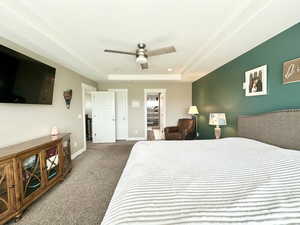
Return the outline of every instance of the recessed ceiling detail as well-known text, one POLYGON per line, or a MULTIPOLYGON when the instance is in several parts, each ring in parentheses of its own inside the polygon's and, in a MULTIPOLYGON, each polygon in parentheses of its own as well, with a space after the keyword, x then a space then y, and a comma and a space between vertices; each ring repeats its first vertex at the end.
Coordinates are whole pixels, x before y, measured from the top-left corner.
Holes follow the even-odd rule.
POLYGON ((133 75, 125 74, 109 74, 107 78, 108 80, 121 81, 126 81, 124 80, 131 81, 151 81, 155 80, 160 81, 181 81, 182 79, 182 78, 181 74, 131 74, 133 75))
POLYGON ((58 0, 28 1, 22 0, 1 0, 0 5, 0 12, 1 18, 6 18, 0 24, 0 32, 2 37, 11 41, 38 54, 48 58, 94 80, 107 80, 110 74, 127 75, 138 74, 147 76, 162 75, 169 76, 173 74, 180 74, 183 81, 193 81, 203 76, 242 54, 300 21, 299 11, 300 5, 300 0, 291 0, 287 3, 281 0, 189 0, 183 1, 163 0, 144 1, 136 0, 127 1, 113 0, 64 1, 58 0), (155 49, 165 46, 176 46, 176 54, 154 57, 149 60, 149 69, 141 71, 140 66, 135 63, 136 58, 123 55, 106 54, 103 49, 136 50, 136 43, 142 42, 147 44, 148 49, 155 49), (172 68, 171 73, 167 68, 172 68))

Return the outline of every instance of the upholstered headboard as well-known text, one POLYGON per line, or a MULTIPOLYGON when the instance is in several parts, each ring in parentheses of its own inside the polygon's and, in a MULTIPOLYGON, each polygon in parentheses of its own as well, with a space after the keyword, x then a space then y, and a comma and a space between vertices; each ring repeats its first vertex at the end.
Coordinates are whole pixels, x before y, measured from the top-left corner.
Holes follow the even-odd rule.
POLYGON ((294 149, 300 150, 300 109, 293 109, 291 110, 286 110, 278 111, 256 115, 244 116, 239 116, 238 121, 238 134, 240 137, 244 137, 257 140, 263 142, 278 146, 283 148, 294 149))

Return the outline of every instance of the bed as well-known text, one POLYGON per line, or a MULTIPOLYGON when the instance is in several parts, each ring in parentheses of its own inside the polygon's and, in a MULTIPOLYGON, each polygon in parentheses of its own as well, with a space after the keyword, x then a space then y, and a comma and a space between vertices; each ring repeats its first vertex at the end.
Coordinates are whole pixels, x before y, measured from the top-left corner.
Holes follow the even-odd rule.
POLYGON ((238 129, 239 137, 214 140, 139 142, 134 146, 101 225, 177 225, 181 224, 190 225, 199 224, 203 225, 222 224, 240 224, 245 225, 260 224, 267 225, 300 224, 300 152, 296 151, 300 149, 300 110, 288 110, 253 116, 243 116, 238 119, 238 129))

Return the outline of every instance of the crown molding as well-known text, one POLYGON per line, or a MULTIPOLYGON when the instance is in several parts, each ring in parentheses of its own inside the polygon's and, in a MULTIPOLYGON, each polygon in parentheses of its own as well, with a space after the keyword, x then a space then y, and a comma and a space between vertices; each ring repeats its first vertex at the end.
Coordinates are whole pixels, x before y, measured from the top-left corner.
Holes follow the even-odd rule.
POLYGON ((144 74, 146 75, 140 74, 127 75, 125 74, 111 74, 107 76, 108 80, 113 81, 113 80, 126 81, 134 80, 137 81, 164 81, 162 80, 169 81, 180 81, 181 79, 181 74, 144 74))
MULTIPOLYGON (((235 35, 239 31, 243 28, 260 13, 271 4, 272 0, 265 1, 261 1, 261 5, 258 5, 256 1, 255 4, 252 0, 248 0, 243 2, 243 3, 238 9, 231 17, 224 21, 224 22, 221 26, 210 39, 208 42, 203 45, 198 45, 200 46, 196 52, 185 62, 181 68, 180 73, 182 73, 185 80, 185 74, 191 73, 194 68, 211 55, 227 41, 235 35), (245 17, 245 11, 251 7, 255 8, 247 17, 243 23, 239 24, 234 24, 242 20, 239 18, 245 17), (236 29, 229 29, 234 26, 236 29)), ((208 73, 200 76, 202 77, 208 73)))
POLYGON ((49 24, 44 21, 40 15, 33 14, 32 10, 28 9, 28 3, 27 6, 23 5, 24 10, 29 10, 31 14, 39 19, 39 24, 32 21, 23 14, 21 14, 7 4, 1 1, 0 7, 0 11, 2 16, 6 18, 6 23, 1 23, 0 28, 2 37, 17 44, 21 46, 28 46, 32 47, 29 50, 56 63, 72 70, 78 73, 83 76, 87 77, 94 80, 96 79, 97 69, 91 65, 79 56, 80 55, 69 48, 64 44, 59 41, 55 36, 56 33, 54 29, 49 26, 49 24), (39 37, 39 42, 33 42, 29 37, 29 31, 31 36, 39 37), (54 52, 59 50, 63 52, 59 58, 55 56, 54 52), (43 47, 42 43, 47 43, 48 48, 43 47), (74 66, 74 61, 75 61, 77 66, 74 66), (51 34, 45 30, 51 31, 51 34))

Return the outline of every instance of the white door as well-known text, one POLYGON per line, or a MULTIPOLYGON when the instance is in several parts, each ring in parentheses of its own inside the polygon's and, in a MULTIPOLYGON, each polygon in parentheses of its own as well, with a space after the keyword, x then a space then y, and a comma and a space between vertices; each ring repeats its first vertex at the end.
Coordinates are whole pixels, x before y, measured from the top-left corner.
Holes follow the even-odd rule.
POLYGON ((109 91, 114 91, 115 93, 115 102, 116 122, 116 139, 119 140, 124 140, 128 138, 128 90, 126 89, 109 89, 109 91))
POLYGON ((115 130, 115 96, 114 92, 92 92, 92 116, 93 138, 93 143, 108 143, 115 142, 116 137, 115 130))

